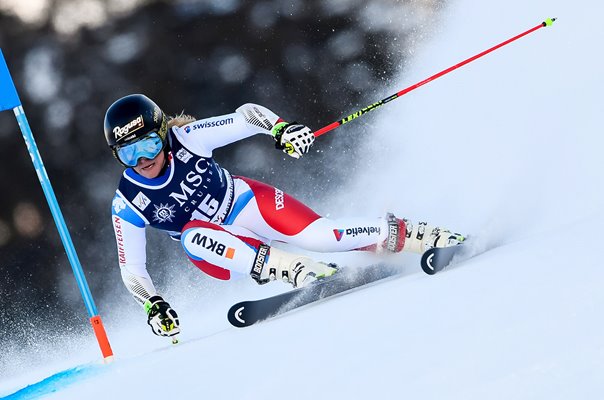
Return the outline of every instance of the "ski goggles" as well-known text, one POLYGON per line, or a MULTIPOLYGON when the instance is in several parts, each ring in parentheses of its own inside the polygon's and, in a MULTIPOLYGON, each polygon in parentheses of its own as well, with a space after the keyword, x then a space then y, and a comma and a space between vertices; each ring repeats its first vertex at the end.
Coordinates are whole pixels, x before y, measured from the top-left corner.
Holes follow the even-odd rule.
POLYGON ((160 153, 163 147, 163 143, 161 138, 157 132, 151 132, 134 142, 123 145, 116 148, 115 152, 120 162, 129 167, 136 167, 139 158, 153 159, 160 153))

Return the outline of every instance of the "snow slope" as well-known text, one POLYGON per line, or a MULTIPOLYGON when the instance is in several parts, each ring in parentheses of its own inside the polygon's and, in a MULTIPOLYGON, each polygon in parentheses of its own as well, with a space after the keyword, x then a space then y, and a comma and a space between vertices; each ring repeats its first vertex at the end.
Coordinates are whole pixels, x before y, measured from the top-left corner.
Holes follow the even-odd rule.
MULTIPOLYGON (((604 11, 604 5, 594 1, 580 5, 558 0, 487 2, 460 0, 450 5, 432 40, 417 55, 412 66, 393 87, 392 93, 556 15, 558 22, 419 89, 375 112, 366 158, 355 161, 367 166, 367 173, 357 179, 349 195, 333 199, 334 209, 350 214, 377 215, 387 209, 414 220, 423 218, 473 235, 475 256, 432 278, 420 272, 417 256, 402 255, 398 260, 406 272, 401 277, 247 329, 230 328, 225 317, 227 308, 237 300, 259 297, 285 289, 277 284, 260 288, 247 281, 228 284, 207 281, 203 293, 189 291, 186 298, 176 298, 184 325, 183 342, 176 347, 149 334, 139 314, 109 317, 108 328, 118 361, 109 366, 96 365, 47 380, 51 399, 142 398, 153 397, 231 399, 375 398, 464 399, 600 399, 604 390, 604 324, 599 313, 604 305, 604 270, 594 254, 598 247, 599 229, 604 223, 602 179, 604 142, 598 118, 604 108, 601 46, 604 31, 589 19, 604 11), (118 317, 131 318, 132 326, 123 328, 118 317)), ((90 362, 98 351, 88 337, 76 339, 42 358, 49 363, 26 366, 33 354, 15 355, 15 368, 23 372, 0 380, 0 397, 55 373, 90 362)), ((352 134, 344 126, 330 135, 352 134)), ((31 393, 8 398, 27 398, 31 393)))

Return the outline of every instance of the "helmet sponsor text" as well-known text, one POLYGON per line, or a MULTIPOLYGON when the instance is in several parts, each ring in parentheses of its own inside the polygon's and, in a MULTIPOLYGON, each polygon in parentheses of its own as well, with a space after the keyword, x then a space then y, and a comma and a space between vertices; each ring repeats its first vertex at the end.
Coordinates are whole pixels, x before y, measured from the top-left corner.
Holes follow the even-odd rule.
POLYGON ((144 123, 142 114, 140 116, 129 122, 125 125, 123 127, 117 126, 112 130, 116 139, 120 139, 129 134, 135 131, 144 127, 144 123))

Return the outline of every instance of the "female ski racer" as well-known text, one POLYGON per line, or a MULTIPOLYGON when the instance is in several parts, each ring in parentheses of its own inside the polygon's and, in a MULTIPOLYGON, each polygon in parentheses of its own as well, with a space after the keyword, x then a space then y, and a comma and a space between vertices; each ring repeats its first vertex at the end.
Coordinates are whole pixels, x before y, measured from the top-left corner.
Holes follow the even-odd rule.
POLYGON ((285 242, 304 249, 320 252, 343 252, 355 250, 382 252, 407 251, 421 253, 430 248, 455 245, 464 240, 463 236, 423 223, 415 224, 390 214, 383 218, 357 218, 331 219, 322 217, 300 202, 277 188, 242 176, 233 176, 213 160, 212 153, 214 149, 257 134, 269 135, 286 154, 297 159, 309 151, 315 137, 308 127, 295 123, 287 123, 267 108, 253 104, 245 104, 230 114, 199 120, 186 115, 167 117, 157 104, 144 95, 132 94, 118 100, 108 108, 104 121, 104 131, 107 142, 116 158, 125 168, 112 202, 112 217, 121 275, 127 288, 138 302, 143 305, 153 332, 162 336, 172 336, 180 333, 178 315, 157 292, 147 271, 145 227, 150 226, 166 231, 173 239, 179 240, 192 263, 204 272, 218 279, 228 280, 238 275, 248 275, 259 284, 278 279, 300 287, 333 274, 338 270, 332 265, 315 261, 305 256, 284 251, 273 246, 273 242, 285 242))

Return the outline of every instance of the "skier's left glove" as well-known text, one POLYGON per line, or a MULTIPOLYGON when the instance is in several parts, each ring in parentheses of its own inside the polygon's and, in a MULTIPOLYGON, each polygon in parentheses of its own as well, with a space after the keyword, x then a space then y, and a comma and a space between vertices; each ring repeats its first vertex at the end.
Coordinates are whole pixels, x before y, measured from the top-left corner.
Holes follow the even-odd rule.
POLYGON ((179 322, 178 315, 161 296, 156 295, 147 300, 144 305, 145 310, 148 316, 148 323, 155 335, 168 337, 176 335, 180 333, 179 322))
POLYGON ((295 122, 291 123, 281 122, 274 126, 271 132, 273 135, 276 142, 275 147, 281 150, 290 156, 298 159, 304 154, 308 153, 315 139, 313 132, 307 127, 295 122))

